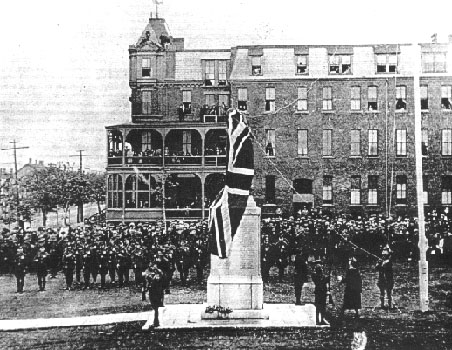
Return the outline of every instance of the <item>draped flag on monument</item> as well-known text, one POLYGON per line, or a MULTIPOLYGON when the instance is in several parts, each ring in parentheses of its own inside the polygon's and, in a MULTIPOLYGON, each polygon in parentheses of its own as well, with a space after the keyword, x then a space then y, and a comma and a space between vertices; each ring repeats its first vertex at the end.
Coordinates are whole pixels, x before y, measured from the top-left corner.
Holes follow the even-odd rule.
POLYGON ((239 226, 244 212, 246 208, 249 192, 254 174, 254 157, 252 141, 253 137, 251 131, 245 121, 243 115, 236 110, 232 110, 228 115, 227 167, 226 171, 225 186, 211 205, 209 213, 209 223, 210 245, 211 254, 224 258, 228 257, 232 242, 239 226))

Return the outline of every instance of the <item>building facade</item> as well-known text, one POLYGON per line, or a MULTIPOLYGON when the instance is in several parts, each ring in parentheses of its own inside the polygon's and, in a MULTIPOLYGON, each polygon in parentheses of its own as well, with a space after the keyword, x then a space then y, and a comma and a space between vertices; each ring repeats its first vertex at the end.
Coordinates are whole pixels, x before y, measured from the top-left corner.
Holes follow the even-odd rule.
POLYGON ((428 209, 452 206, 452 42, 419 44, 357 45, 239 46, 226 50, 185 50, 183 39, 171 37, 163 18, 151 18, 137 43, 129 47, 131 101, 131 120, 127 123, 106 127, 108 159, 107 221, 126 221, 179 218, 206 218, 209 205, 223 185, 226 156, 226 110, 232 106, 245 114, 255 136, 255 162, 254 197, 267 213, 279 208, 289 216, 304 207, 314 207, 337 213, 402 215, 416 212, 415 146, 414 141, 414 56, 421 62, 420 89, 422 117, 422 136, 424 200, 428 209))

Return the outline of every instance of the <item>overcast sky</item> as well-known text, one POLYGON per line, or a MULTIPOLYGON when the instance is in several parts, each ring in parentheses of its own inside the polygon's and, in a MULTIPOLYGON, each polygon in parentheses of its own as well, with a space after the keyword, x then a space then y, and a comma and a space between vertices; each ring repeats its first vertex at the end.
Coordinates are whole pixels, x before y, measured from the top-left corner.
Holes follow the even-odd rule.
MULTIPOLYGON (((19 167, 30 160, 43 160, 46 164, 66 161, 78 163, 78 158, 68 156, 78 154, 77 150, 85 149, 84 165, 91 169, 104 169, 106 164, 105 126, 130 121, 128 74, 128 45, 135 44, 148 21, 150 12, 156 12, 152 0, 80 0, 76 1, 52 0, 14 0, 0 6, 0 148, 9 148, 14 138, 19 145, 31 148, 17 151, 19 167)), ((360 44, 429 42, 432 33, 438 33, 438 42, 446 42, 448 34, 452 34, 452 0, 408 1, 379 0, 375 1, 309 1, 281 0, 277 1, 247 0, 166 0, 159 8, 159 16, 166 19, 173 37, 185 37, 185 48, 227 48, 242 44, 360 44)), ((0 167, 13 168, 13 151, 0 151, 0 167)))

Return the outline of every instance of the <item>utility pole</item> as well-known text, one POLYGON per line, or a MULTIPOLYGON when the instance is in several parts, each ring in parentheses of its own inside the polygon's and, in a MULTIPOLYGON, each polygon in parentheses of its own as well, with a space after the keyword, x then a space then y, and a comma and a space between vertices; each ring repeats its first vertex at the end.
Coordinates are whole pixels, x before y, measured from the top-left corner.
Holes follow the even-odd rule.
POLYGON ((426 259, 426 253, 428 246, 428 242, 425 233, 424 202, 423 193, 423 177, 422 154, 422 128, 420 90, 420 73, 421 69, 420 60, 420 47, 418 43, 413 43, 413 82, 414 86, 413 90, 414 102, 415 134, 415 154, 417 193, 418 221, 418 226, 419 240, 418 244, 420 252, 419 269, 419 280, 420 308, 422 312, 428 311, 428 263, 426 259))
POLYGON ((16 196, 16 220, 20 228, 24 228, 24 224, 23 221, 19 220, 19 207, 20 203, 19 198, 19 187, 18 178, 17 157, 17 149, 28 149, 29 147, 27 146, 17 147, 17 143, 15 139, 11 142, 14 146, 11 148, 5 148, 0 150, 13 150, 14 152, 15 175, 16 196))
MULTIPOLYGON (((83 154, 84 150, 78 150, 76 151, 80 153, 77 155, 71 155, 68 157, 79 157, 80 166, 79 169, 79 174, 80 180, 82 179, 83 171, 83 156, 88 156, 83 154)), ((77 221, 77 223, 84 222, 83 206, 83 202, 81 198, 80 198, 78 202, 77 221)))

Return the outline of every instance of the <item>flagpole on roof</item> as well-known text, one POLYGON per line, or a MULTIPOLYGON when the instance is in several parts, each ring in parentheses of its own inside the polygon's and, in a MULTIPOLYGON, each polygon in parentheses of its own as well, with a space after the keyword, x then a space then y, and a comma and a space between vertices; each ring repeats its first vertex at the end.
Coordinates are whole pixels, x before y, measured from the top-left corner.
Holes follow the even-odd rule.
POLYGON ((417 198, 418 218, 418 228, 419 240, 418 244, 420 253, 419 268, 419 284, 420 306, 421 311, 424 312, 428 311, 428 263, 426 259, 426 252, 428 247, 428 243, 425 234, 424 202, 423 193, 423 177, 422 154, 422 120, 420 94, 420 73, 421 69, 420 58, 421 53, 419 44, 415 42, 413 44, 413 86, 414 106, 415 136, 415 157, 416 179, 417 198))

